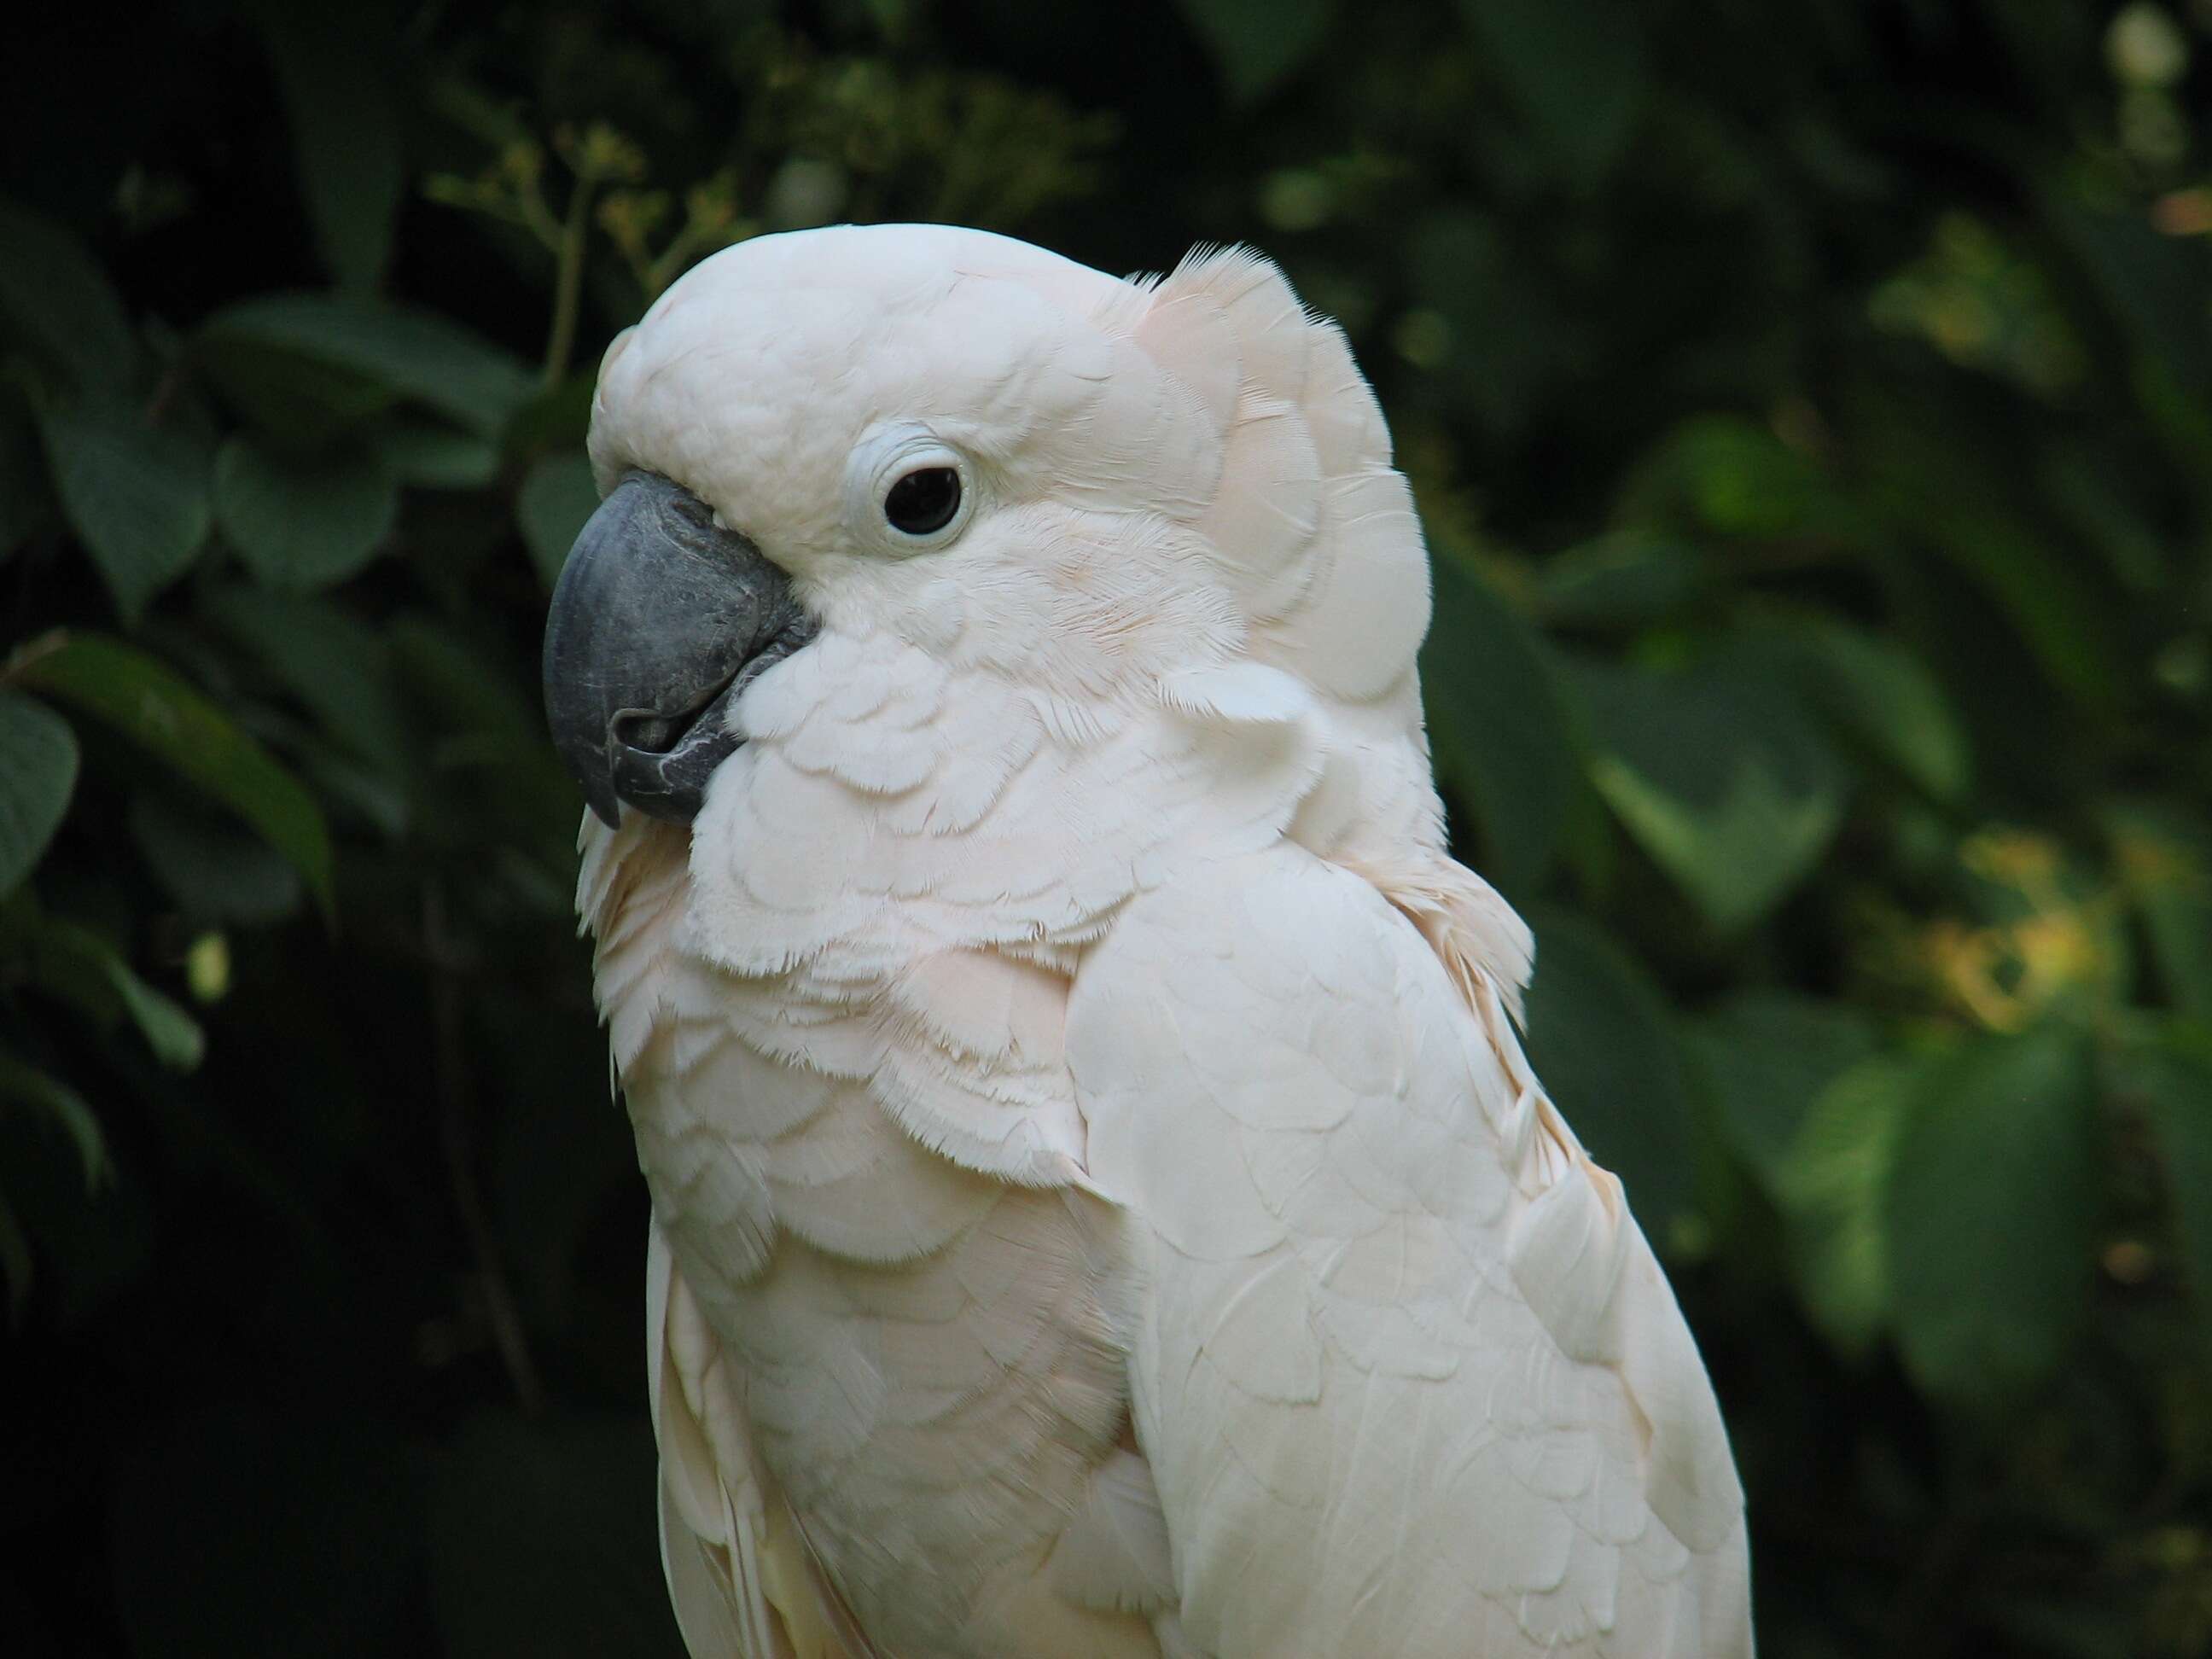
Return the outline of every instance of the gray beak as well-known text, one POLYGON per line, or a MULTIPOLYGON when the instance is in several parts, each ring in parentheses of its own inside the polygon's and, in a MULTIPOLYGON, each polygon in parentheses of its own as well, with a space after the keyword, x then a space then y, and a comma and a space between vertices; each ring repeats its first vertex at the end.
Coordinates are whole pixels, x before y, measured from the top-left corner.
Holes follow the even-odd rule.
POLYGON ((554 743, 596 814, 612 828, 623 800, 656 817, 687 823, 696 815, 714 769, 743 743, 728 720, 735 700, 755 676, 811 640, 817 628, 793 599, 787 577, 744 536, 714 526, 710 507, 665 477, 633 471, 605 498, 579 535, 559 580, 549 613, 543 659, 544 700, 554 743))

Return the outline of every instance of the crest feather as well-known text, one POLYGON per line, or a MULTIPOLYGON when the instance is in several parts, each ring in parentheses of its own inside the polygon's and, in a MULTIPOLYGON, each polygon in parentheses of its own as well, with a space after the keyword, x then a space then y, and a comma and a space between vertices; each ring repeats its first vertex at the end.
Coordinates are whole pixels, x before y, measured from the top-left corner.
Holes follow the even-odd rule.
POLYGON ((1426 553, 1405 481, 1390 468, 1390 441, 1378 406, 1337 326, 1308 312, 1276 265, 1250 248, 1199 246, 1166 276, 1142 289, 1150 305, 1128 337, 1194 398, 1223 436, 1218 489, 1199 523, 1253 625, 1252 655, 1296 674, 1323 695, 1363 704, 1389 695, 1408 673, 1430 616, 1426 553))

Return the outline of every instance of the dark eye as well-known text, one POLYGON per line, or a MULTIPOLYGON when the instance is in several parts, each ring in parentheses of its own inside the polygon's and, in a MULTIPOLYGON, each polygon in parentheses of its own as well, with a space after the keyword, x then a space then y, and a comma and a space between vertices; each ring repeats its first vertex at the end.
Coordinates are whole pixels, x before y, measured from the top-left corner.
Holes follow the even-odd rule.
POLYGON ((961 504, 962 485, 958 472, 951 467, 925 467, 904 475, 891 485, 884 499, 884 510, 887 521, 901 532, 917 537, 933 534, 951 521, 961 504))

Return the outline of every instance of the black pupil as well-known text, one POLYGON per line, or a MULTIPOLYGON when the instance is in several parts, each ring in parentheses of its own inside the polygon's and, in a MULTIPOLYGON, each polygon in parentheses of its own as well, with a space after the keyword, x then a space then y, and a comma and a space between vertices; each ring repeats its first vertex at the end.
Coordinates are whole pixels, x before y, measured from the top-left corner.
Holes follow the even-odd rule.
POLYGON ((960 507, 961 486, 957 471, 947 467, 922 468, 902 477, 890 487, 884 501, 885 519, 900 532, 917 536, 933 533, 950 522, 960 507))

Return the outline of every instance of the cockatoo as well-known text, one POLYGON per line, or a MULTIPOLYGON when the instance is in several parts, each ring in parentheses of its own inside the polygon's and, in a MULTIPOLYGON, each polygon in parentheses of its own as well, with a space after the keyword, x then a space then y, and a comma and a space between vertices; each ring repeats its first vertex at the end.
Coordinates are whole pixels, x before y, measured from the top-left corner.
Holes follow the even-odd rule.
POLYGON ((1515 1033, 1532 939, 1495 890, 1447 855, 1414 667, 1430 612, 1425 544, 1378 407, 1336 328, 1304 311, 1279 270, 1247 250, 1200 252, 1162 280, 1119 280, 1015 240, 953 228, 891 225, 763 236, 699 264, 608 349, 593 404, 589 449, 602 495, 558 582, 544 658, 552 731, 587 795, 578 907, 596 942, 595 987, 651 1197, 647 1346, 665 1569, 682 1633, 696 1656, 1233 1659, 1546 1656, 1722 1659, 1751 1653, 1743 1498, 1701 1357, 1615 1178, 1590 1160, 1533 1074, 1515 1033))

